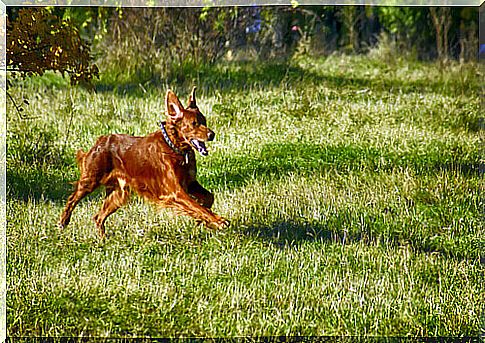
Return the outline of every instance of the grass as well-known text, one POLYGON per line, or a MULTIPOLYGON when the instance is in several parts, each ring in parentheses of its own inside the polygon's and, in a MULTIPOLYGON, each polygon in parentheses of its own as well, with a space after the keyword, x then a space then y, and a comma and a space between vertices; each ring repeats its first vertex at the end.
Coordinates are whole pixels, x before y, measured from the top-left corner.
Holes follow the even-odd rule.
POLYGON ((479 263, 484 241, 480 180, 479 74, 475 65, 437 65, 399 60, 391 66, 367 57, 332 56, 325 59, 299 58, 287 63, 230 63, 184 71, 184 78, 164 86, 99 83, 97 94, 69 87, 54 78, 21 81, 10 91, 18 100, 27 97, 31 104, 24 109, 30 120, 19 120, 9 105, 7 152, 7 249, 7 327, 9 336, 218 337, 298 335, 431 336, 479 336, 484 305, 483 265, 479 263), (195 226, 194 220, 155 209, 136 197, 107 221, 108 240, 99 242, 91 218, 100 206, 102 193, 98 192, 83 201, 75 210, 70 226, 60 233, 55 225, 78 173, 74 159, 77 148, 88 149, 98 135, 116 132, 142 135, 157 129, 156 121, 162 116, 165 90, 169 86, 184 98, 193 83, 199 84, 199 103, 216 135, 208 158, 198 158, 200 182, 216 194, 215 212, 231 219, 231 227, 222 233, 195 226))

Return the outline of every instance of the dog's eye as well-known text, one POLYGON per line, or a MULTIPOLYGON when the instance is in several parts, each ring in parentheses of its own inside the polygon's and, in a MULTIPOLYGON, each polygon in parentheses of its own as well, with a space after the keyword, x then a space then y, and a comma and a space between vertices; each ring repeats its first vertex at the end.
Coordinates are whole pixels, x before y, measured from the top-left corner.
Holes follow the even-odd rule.
POLYGON ((192 125, 195 126, 197 125, 197 122, 195 121, 193 121, 192 125))

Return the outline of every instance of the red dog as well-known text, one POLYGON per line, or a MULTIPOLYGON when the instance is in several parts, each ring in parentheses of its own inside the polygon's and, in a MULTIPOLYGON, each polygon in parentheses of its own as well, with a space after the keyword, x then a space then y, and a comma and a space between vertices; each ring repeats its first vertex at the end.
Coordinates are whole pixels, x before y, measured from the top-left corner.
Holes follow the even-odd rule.
POLYGON ((206 120, 197 107, 194 87, 188 101, 188 107, 184 108, 175 94, 169 90, 166 96, 166 109, 167 121, 161 123, 161 130, 144 137, 138 137, 122 134, 114 134, 100 137, 88 152, 78 151, 77 160, 81 175, 75 190, 70 196, 60 219, 59 225, 62 229, 68 225, 73 210, 80 200, 101 185, 106 186, 106 197, 101 209, 93 218, 101 238, 105 237, 104 223, 107 218, 128 201, 130 189, 159 206, 173 208, 179 213, 191 216, 199 222, 204 222, 209 228, 225 228, 230 224, 227 220, 213 213, 210 209, 214 201, 214 196, 196 181, 196 162, 194 149, 204 156, 208 154, 205 142, 214 140, 215 134, 206 125, 206 120))

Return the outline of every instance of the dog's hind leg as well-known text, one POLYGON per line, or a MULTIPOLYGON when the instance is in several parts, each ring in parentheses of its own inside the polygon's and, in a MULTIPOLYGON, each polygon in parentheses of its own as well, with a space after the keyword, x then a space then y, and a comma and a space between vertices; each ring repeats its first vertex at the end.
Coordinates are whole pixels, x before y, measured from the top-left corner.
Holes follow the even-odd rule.
POLYGON ((96 224, 100 238, 105 238, 105 231, 104 224, 108 216, 112 214, 121 207, 128 201, 129 197, 129 192, 126 186, 126 181, 122 180, 119 180, 119 184, 115 186, 109 186, 106 191, 107 195, 100 210, 93 218, 96 224))
POLYGON ((68 199, 64 210, 60 218, 59 224, 58 224, 61 229, 65 227, 69 224, 72 212, 76 206, 84 197, 92 192, 99 186, 99 182, 92 178, 81 178, 76 184, 76 188, 74 192, 70 195, 68 199))

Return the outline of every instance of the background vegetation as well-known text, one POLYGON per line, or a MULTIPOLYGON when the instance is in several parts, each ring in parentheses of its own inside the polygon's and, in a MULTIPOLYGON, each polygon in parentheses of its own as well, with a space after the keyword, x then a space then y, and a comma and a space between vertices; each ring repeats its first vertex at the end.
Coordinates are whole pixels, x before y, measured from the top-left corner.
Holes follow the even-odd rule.
MULTIPOLYGON (((8 265, 7 323, 9 336, 104 336, 212 337, 301 335, 476 336, 481 333, 484 306, 481 257, 484 239, 479 189, 480 137, 483 124, 479 117, 481 70, 470 58, 477 34, 459 35, 451 28, 438 45, 435 18, 444 36, 447 26, 473 31, 476 9, 428 9, 355 7, 269 8, 191 9, 46 9, 61 21, 74 27, 82 40, 89 44, 92 59, 101 73, 91 84, 96 91, 72 86, 58 74, 46 71, 41 77, 10 78, 9 94, 19 103, 29 100, 20 118, 12 102, 8 102, 7 167, 7 233, 8 265), (108 239, 99 242, 91 218, 101 204, 102 191, 84 200, 75 211, 70 226, 60 233, 55 225, 78 173, 74 159, 77 148, 88 149, 99 135, 116 132, 144 135, 154 130, 164 110, 164 93, 169 86, 184 99, 193 84, 200 88, 199 103, 217 137, 207 158, 198 158, 200 182, 216 194, 215 211, 231 220, 232 226, 222 233, 195 226, 192 219, 174 216, 168 211, 158 212, 136 197, 107 221, 108 239)), ((18 16, 18 8, 8 14, 18 16)))
POLYGON ((158 84, 164 80, 177 80, 185 77, 186 71, 194 66, 209 65, 222 60, 287 60, 298 54, 323 56, 338 52, 366 54, 380 48, 381 57, 404 54, 409 58, 423 60, 457 61, 476 61, 478 49, 478 8, 466 7, 386 7, 364 6, 249 6, 245 7, 163 8, 116 8, 98 7, 8 8, 8 63, 11 71, 20 71, 24 75, 41 74, 45 70, 54 70, 69 74, 72 82, 85 84, 98 75, 98 69, 94 62, 102 69, 101 83, 107 86, 114 84, 158 84))

